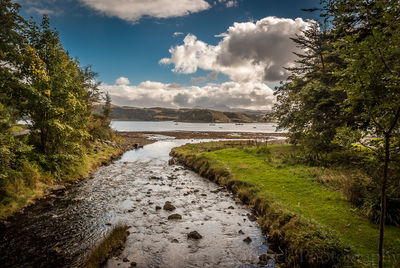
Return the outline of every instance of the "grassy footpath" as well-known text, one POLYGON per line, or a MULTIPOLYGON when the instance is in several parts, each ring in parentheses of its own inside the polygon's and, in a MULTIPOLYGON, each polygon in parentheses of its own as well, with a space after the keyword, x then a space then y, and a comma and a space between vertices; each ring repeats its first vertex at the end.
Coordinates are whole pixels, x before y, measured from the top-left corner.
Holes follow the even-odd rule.
POLYGON ((108 144, 99 142, 93 145, 84 156, 82 160, 74 166, 71 166, 67 176, 57 179, 48 172, 44 172, 34 163, 27 163, 23 171, 16 174, 12 180, 6 184, 2 190, 7 192, 7 197, 1 199, 0 208, 0 220, 6 218, 22 208, 34 202, 34 200, 42 197, 49 193, 54 187, 61 185, 67 185, 83 178, 87 177, 92 173, 100 166, 107 163, 116 158, 124 152, 124 147, 129 146, 123 139, 120 139, 117 145, 108 144))
MULTIPOLYGON (((259 221, 264 229, 268 232, 270 241, 276 249, 280 247, 285 249, 288 254, 286 261, 289 266, 302 266, 323 267, 336 265, 342 267, 348 265, 367 266, 375 266, 377 258, 378 233, 378 226, 371 223, 350 206, 342 193, 327 188, 318 183, 318 176, 331 172, 326 169, 294 164, 285 164, 281 156, 295 147, 287 145, 271 145, 266 148, 248 147, 224 148, 233 146, 222 143, 208 143, 206 144, 190 144, 174 149, 171 154, 182 163, 192 168, 200 174, 228 187, 234 191, 244 201, 254 207, 260 216, 259 221)), ((390 267, 399 267, 400 261, 392 259, 400 252, 400 228, 387 226, 385 230, 385 250, 388 255, 386 261, 390 267)))

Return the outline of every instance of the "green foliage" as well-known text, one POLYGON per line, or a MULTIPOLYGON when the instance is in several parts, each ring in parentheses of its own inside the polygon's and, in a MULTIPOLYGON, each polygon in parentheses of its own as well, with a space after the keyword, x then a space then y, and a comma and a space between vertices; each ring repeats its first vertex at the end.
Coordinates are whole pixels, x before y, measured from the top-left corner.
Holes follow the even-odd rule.
POLYGON ((306 49, 304 54, 295 54, 299 56, 297 63, 297 67, 289 68, 292 74, 287 82, 278 87, 275 93, 278 102, 274 108, 279 128, 289 129, 290 141, 294 144, 300 144, 311 153, 320 154, 318 153, 333 150, 337 147, 332 141, 336 134, 336 128, 342 125, 345 121, 350 119, 344 117, 343 110, 340 105, 346 97, 345 92, 332 87, 338 79, 332 75, 332 71, 335 67, 341 61, 333 50, 331 45, 333 37, 330 32, 320 30, 321 26, 315 22, 311 27, 293 39, 299 48, 306 49))
POLYGON ((106 92, 104 99, 105 102, 102 113, 106 120, 111 120, 112 116, 111 98, 111 97, 109 93, 110 92, 106 92))
MULTIPOLYGON (((63 180, 85 175, 95 163, 87 163, 88 159, 97 158, 86 156, 98 139, 90 134, 90 130, 96 129, 102 140, 114 139, 113 133, 109 126, 109 115, 98 117, 94 114, 94 103, 98 102, 100 94, 97 83, 94 79, 96 75, 89 67, 81 68, 78 59, 72 59, 62 46, 56 31, 51 29, 49 18, 45 15, 40 25, 33 21, 27 22, 19 15, 20 5, 10 0, 5 0, 0 2, 0 71, 0 217, 6 216, 27 203, 30 199, 41 195, 46 185, 51 184, 54 179, 63 180), (16 136, 15 130, 22 128, 15 123, 24 117, 30 119, 28 135, 16 136)), ((110 107, 111 100, 108 95, 107 102, 110 107)))
POLYGON ((380 267, 382 267, 383 245, 383 232, 385 222, 397 224, 395 215, 400 209, 396 201, 399 195, 399 179, 398 172, 400 149, 400 82, 400 2, 388 0, 324 0, 323 4, 322 15, 329 26, 329 31, 316 24, 292 40, 301 48, 306 49, 303 54, 298 54, 297 67, 290 68, 292 75, 287 82, 278 87, 276 93, 278 103, 275 108, 280 127, 288 129, 291 143, 303 145, 305 153, 296 158, 315 165, 325 164, 332 161, 333 152, 341 150, 353 151, 356 143, 361 144, 367 148, 361 162, 364 169, 373 180, 369 190, 365 193, 365 188, 360 181, 355 180, 347 185, 349 200, 360 206, 366 207, 371 219, 375 219, 380 213, 380 236, 379 241, 380 267), (390 210, 386 211, 386 198, 389 207, 393 205, 390 210), (381 203, 378 207, 376 201, 380 195, 381 203), (386 214, 390 220, 385 220, 386 214))
MULTIPOLYGON (((366 190, 359 188, 359 183, 353 181, 358 177, 361 184, 367 186, 370 182, 368 177, 355 167, 346 166, 341 169, 337 167, 328 168, 320 167, 312 167, 302 164, 285 164, 284 157, 287 152, 295 154, 301 149, 293 146, 283 145, 269 145, 269 151, 272 155, 270 163, 265 161, 265 155, 256 147, 245 148, 238 146, 234 148, 224 148, 225 144, 217 142, 186 145, 173 149, 172 154, 187 165, 202 173, 205 177, 213 179, 228 186, 256 209, 261 215, 265 215, 263 222, 271 239, 291 248, 290 254, 296 254, 307 248, 307 252, 318 252, 320 257, 328 252, 337 253, 339 257, 336 261, 342 260, 345 262, 346 246, 350 247, 355 255, 349 259, 349 263, 339 264, 338 267, 346 267, 358 264, 373 267, 377 263, 376 253, 378 235, 376 223, 371 223, 365 216, 364 211, 355 209, 348 201, 351 196, 356 198, 360 196, 357 192, 366 190), (349 197, 344 193, 349 190, 349 197)), ((398 240, 400 236, 400 229, 392 226, 386 226, 387 234, 385 241, 388 252, 398 252, 399 248, 398 240)), ((392 265, 397 268, 398 261, 392 265)), ((289 259, 295 263, 295 258, 289 259)))

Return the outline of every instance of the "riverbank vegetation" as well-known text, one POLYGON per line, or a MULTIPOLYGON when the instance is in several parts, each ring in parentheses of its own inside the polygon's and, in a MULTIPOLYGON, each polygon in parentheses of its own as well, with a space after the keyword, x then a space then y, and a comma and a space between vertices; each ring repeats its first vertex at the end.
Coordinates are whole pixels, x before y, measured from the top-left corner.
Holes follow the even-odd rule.
POLYGON ((54 184, 58 184, 85 176, 108 157, 118 153, 118 140, 109 126, 110 118, 110 100, 98 88, 98 84, 95 80, 96 74, 88 67, 81 67, 78 59, 73 59, 62 46, 57 31, 51 28, 49 19, 45 15, 40 25, 34 21, 26 21, 19 14, 20 4, 8 0, 0 2, 0 16, 2 26, 0 32, 0 193, 0 219, 8 216, 34 198, 39 197, 54 184), (99 113, 95 113, 96 106, 102 99, 106 99, 104 109, 99 113), (16 124, 18 121, 26 119, 27 125, 16 124))
POLYGON ((125 225, 117 225, 105 236, 89 255, 85 262, 84 267, 89 268, 94 268, 103 267, 106 261, 114 254, 121 251, 125 247, 125 243, 126 239, 129 234, 129 227, 125 225))
MULTIPOLYGON (((364 267, 374 267, 378 260, 377 254, 379 233, 377 224, 369 220, 362 208, 356 205, 366 192, 373 191, 367 186, 370 179, 361 167, 338 161, 329 166, 314 166, 297 161, 303 153, 301 147, 286 144, 250 146, 244 143, 220 142, 216 143, 189 144, 173 149, 171 154, 182 163, 210 179, 231 189, 241 200, 255 209, 259 216, 259 222, 268 235, 272 247, 278 253, 284 253, 277 259, 289 267, 313 265, 320 267, 337 265, 341 267, 348 265, 364 267)), ((394 267, 400 263, 397 257, 400 247, 400 228, 387 225, 384 243, 386 250, 385 261, 394 267)), ((331 158, 338 157, 331 154, 331 158)))
POLYGON ((379 243, 379 267, 383 267, 384 252, 389 253, 388 249, 384 250, 384 230, 391 230, 387 225, 399 225, 400 195, 400 59, 399 43, 400 39, 400 2, 385 0, 377 1, 357 1, 326 0, 318 11, 322 14, 323 24, 316 23, 292 40, 306 52, 299 55, 297 65, 287 69, 293 73, 287 81, 277 88, 276 95, 278 101, 275 107, 275 113, 280 127, 289 130, 290 143, 298 145, 302 148, 297 160, 308 165, 327 166, 338 160, 360 168, 365 176, 355 176, 350 182, 351 187, 361 192, 354 197, 353 205, 362 209, 371 221, 379 224, 380 234, 376 241, 371 241, 370 247, 375 248, 379 243), (338 159, 332 156, 343 156, 338 159))

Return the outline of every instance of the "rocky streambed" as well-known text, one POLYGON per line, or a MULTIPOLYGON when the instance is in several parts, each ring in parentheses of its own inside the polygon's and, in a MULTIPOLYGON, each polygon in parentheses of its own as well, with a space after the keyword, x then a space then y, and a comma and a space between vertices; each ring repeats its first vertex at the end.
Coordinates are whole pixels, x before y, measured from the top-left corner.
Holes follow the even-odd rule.
POLYGON ((200 140, 176 139, 159 136, 158 141, 139 149, 126 152, 120 160, 108 166, 101 167, 92 177, 36 203, 13 217, 9 224, 0 227, 0 267, 75 267, 81 265, 86 255, 112 227, 120 223, 130 226, 125 248, 120 255, 110 258, 105 267, 198 267, 274 267, 274 261, 265 258, 268 248, 262 233, 250 211, 223 188, 180 166, 168 165, 169 155, 171 148, 190 142, 198 142, 200 140))

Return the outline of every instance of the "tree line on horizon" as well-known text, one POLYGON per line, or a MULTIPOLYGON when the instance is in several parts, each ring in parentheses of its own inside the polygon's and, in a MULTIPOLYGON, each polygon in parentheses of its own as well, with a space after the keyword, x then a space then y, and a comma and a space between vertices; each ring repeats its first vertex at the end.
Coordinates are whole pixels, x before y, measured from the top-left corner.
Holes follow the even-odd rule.
POLYGON ((316 165, 328 165, 337 161, 346 162, 350 165, 358 166, 373 179, 368 185, 361 185, 362 181, 355 181, 353 187, 358 189, 358 199, 354 203, 373 221, 380 224, 379 256, 379 267, 383 267, 383 240, 385 223, 399 226, 400 208, 400 2, 388 0, 322 0, 322 8, 308 11, 320 11, 322 23, 315 22, 306 30, 292 39, 304 52, 297 54, 298 58, 296 66, 288 69, 291 73, 289 79, 276 88, 277 103, 274 108, 275 115, 279 123, 279 127, 288 130, 290 142, 303 148, 304 154, 298 157, 302 161, 316 165))

